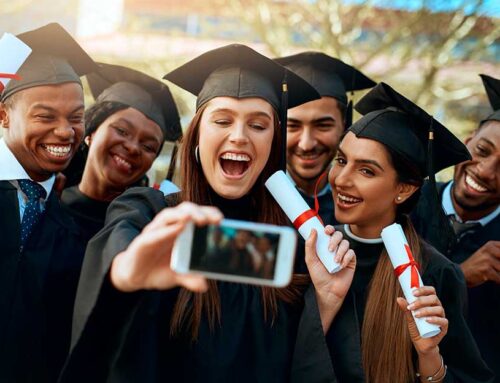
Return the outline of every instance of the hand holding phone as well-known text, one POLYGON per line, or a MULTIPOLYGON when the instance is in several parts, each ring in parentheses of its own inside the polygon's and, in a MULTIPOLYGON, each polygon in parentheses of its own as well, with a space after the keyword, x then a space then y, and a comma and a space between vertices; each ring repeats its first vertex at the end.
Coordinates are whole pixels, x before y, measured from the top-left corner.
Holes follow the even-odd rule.
POLYGON ((179 273, 192 273, 201 274, 209 278, 228 281, 279 287, 286 286, 291 278, 295 254, 297 237, 295 231, 288 227, 225 219, 218 225, 196 226, 188 223, 185 230, 179 235, 174 245, 171 265, 172 269, 179 273))
POLYGON ((164 209, 158 214, 154 218, 128 246, 126 250, 118 254, 114 259, 111 266, 110 275, 111 281, 118 290, 129 292, 145 289, 169 289, 179 285, 194 291, 202 291, 206 290, 205 280, 199 276, 181 275, 174 272, 170 267, 171 253, 175 240, 189 222, 201 225, 218 222, 223 218, 219 210, 213 207, 199 206, 188 202, 184 202, 178 206, 164 209))

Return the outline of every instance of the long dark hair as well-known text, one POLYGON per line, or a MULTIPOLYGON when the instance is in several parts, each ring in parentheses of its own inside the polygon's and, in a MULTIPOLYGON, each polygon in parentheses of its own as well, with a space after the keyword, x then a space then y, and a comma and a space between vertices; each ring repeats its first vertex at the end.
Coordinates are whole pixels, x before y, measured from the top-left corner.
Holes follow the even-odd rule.
MULTIPOLYGON (((208 290, 205 294, 193 293, 185 289, 181 289, 174 310, 171 323, 171 335, 178 335, 183 331, 189 332, 192 341, 197 338, 202 316, 205 315, 212 331, 221 319, 220 299, 216 282, 210 281, 208 290)), ((205 108, 203 105, 195 115, 183 138, 181 149, 181 199, 209 206, 214 202, 210 200, 210 187, 203 172, 195 157, 195 148, 198 144, 200 123, 205 108)), ((274 134, 270 156, 261 174, 250 192, 252 207, 257 213, 256 221, 260 222, 286 226, 288 222, 284 213, 264 187, 264 183, 270 175, 279 169, 281 142, 282 138, 278 117, 275 112, 274 119, 274 134)), ((265 321, 276 316, 278 307, 277 303, 278 299, 291 303, 298 302, 302 294, 302 289, 309 281, 307 277, 301 276, 294 276, 290 285, 286 288, 278 289, 261 287, 265 321)))
MULTIPOLYGON (((362 358, 366 382, 384 382, 388 381, 401 382, 413 382, 416 370, 413 361, 413 348, 404 314, 397 305, 396 298, 402 296, 402 291, 394 272, 386 250, 384 249, 380 257, 370 283, 362 329, 362 358)), ((420 188, 405 201, 397 207, 396 220, 402 227, 415 260, 422 266, 422 257, 420 246, 420 240, 410 220, 408 215, 417 204, 423 182, 423 177, 419 169, 386 146, 393 166, 396 171, 398 182, 414 185, 420 188)))

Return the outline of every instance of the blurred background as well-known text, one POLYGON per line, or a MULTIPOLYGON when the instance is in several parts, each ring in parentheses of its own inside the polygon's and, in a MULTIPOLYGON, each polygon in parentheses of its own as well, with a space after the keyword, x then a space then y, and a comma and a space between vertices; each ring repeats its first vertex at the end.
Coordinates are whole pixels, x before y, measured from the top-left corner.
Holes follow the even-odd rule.
MULTIPOLYGON (((96 61, 126 65, 159 78, 177 66, 208 50, 234 42, 244 43, 271 57, 286 55, 306 50, 319 50, 338 58, 360 69, 375 80, 387 82, 431 113, 463 139, 491 110, 478 75, 482 72, 500 79, 500 0, 374 0, 370 1, 356 0, 138 0, 0 0, 0 32, 20 33, 55 21, 61 23, 82 45, 96 61)), ((187 126, 194 112, 195 97, 169 83, 181 113, 183 126, 187 126)), ((171 148, 167 145, 149 175, 152 181, 161 181, 167 170, 171 148)), ((353 97, 356 102, 364 93, 359 92, 353 97)), ((449 178, 450 172, 445 171, 440 178, 449 178)), ((88 106, 94 100, 87 94, 88 106)))

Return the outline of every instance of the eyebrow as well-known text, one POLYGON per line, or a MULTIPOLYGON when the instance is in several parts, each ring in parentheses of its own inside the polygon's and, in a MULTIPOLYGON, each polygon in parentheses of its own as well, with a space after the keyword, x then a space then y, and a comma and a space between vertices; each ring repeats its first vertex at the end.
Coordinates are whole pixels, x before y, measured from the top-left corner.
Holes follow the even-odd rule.
MULTIPOLYGON (((214 110, 209 113, 213 114, 221 112, 228 113, 234 115, 237 113, 233 110, 228 108, 218 108, 214 110)), ((273 119, 272 118, 268 113, 261 111, 258 111, 254 112, 248 113, 249 115, 254 116, 260 116, 265 117, 269 119, 273 119)))
MULTIPOLYGON (((60 111, 50 106, 43 104, 36 104, 32 106, 31 109, 43 109, 50 112, 54 113, 58 113, 60 111)), ((83 104, 81 104, 72 111, 71 112, 70 114, 72 114, 85 108, 83 104)))
MULTIPOLYGON (((318 124, 327 122, 331 122, 335 123, 336 121, 333 117, 329 116, 325 116, 312 120, 313 125, 314 124, 318 124)), ((288 119, 287 117, 287 121, 291 123, 301 124, 303 123, 301 120, 289 117, 288 119)))
MULTIPOLYGON (((115 121, 111 124, 116 123, 122 123, 126 125, 127 125, 127 127, 133 130, 140 130, 140 128, 136 128, 136 126, 130 121, 124 117, 120 117, 115 121)), ((154 141, 161 145, 161 139, 153 135, 146 135, 144 138, 145 141, 154 141)))
POLYGON ((326 116, 324 117, 323 117, 316 119, 313 120, 312 123, 315 124, 323 123, 328 122, 334 122, 335 124, 336 120, 332 117, 330 116, 326 116))
MULTIPOLYGON (((375 160, 365 159, 357 159, 356 158, 355 163, 365 164, 369 164, 377 167, 382 171, 384 171, 383 167, 376 161, 375 160)), ((343 156, 346 156, 343 151, 339 148, 337 152, 343 156)))
POLYGON ((493 142, 486 138, 482 137, 479 141, 484 141, 488 144, 492 146, 494 149, 496 146, 493 142))

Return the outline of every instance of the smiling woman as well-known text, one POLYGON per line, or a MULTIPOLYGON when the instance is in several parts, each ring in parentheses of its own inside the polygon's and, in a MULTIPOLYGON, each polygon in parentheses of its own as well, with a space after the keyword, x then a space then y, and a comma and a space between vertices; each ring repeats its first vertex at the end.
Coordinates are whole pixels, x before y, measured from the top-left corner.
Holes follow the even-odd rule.
MULTIPOLYGON (((316 275, 311 274, 316 290, 317 311, 312 309, 310 318, 303 318, 313 327, 319 313, 325 336, 324 340, 319 330, 306 332, 308 345, 296 358, 304 368, 296 372, 299 376, 323 375, 325 369, 331 368, 340 382, 364 382, 466 381, 491 382, 491 373, 483 362, 468 328, 462 311, 465 297, 465 286, 462 274, 457 266, 419 238, 408 216, 417 203, 424 177, 433 178, 435 172, 470 158, 467 148, 441 124, 416 105, 382 82, 366 95, 355 107, 364 116, 351 126, 341 141, 335 164, 328 176, 332 188, 337 220, 345 224, 335 228, 345 235, 356 255, 356 270, 344 270, 332 275, 324 272, 318 283, 316 275), (409 305, 402 296, 402 292, 381 237, 382 230, 393 223, 400 224, 408 241, 409 260, 414 259, 419 266, 424 286, 418 284, 413 293, 417 299, 409 305), (412 315, 440 327, 441 333, 428 338, 421 337, 417 330, 412 315), (320 359, 325 353, 330 353, 332 365, 325 365, 320 359), (441 152, 432 154, 433 139, 441 152)), ((311 258, 306 246, 306 261, 311 258)))
MULTIPOLYGON (((167 86, 160 81, 134 70, 120 66, 101 64, 99 72, 88 76, 89 83, 97 102, 87 110, 85 117, 85 138, 79 153, 84 153, 85 166, 79 184, 65 189, 61 198, 63 205, 78 223, 85 241, 87 241, 103 227, 106 210, 112 200, 136 183, 144 176, 161 150, 164 140, 175 140, 181 136, 179 118, 175 104, 167 86)), ((66 174, 78 173, 77 166, 70 166, 66 174)), ((61 148, 56 148, 54 156, 58 156, 62 152, 61 148)), ((78 158, 74 163, 80 163, 82 159, 78 158)))
POLYGON ((274 289, 204 280, 199 277, 175 274, 169 267, 173 242, 188 222, 204 225, 219 222, 222 217, 282 225, 286 224, 286 218, 264 186, 264 181, 280 167, 283 127, 278 118, 288 108, 282 101, 283 78, 288 82, 288 106, 295 106, 319 97, 310 85, 280 65, 245 46, 232 45, 208 52, 168 74, 166 78, 197 96, 197 111, 183 139, 181 150, 181 192, 178 198, 165 198, 160 192, 147 188, 129 190, 115 200, 108 209, 107 225, 89 244, 75 308, 73 349, 62 378, 62 382, 103 381, 126 375, 131 382, 184 381, 222 382, 289 381, 292 352, 301 310, 300 302, 301 288, 308 279, 296 277, 288 288, 274 289), (179 285, 183 287, 179 290, 158 292, 148 290, 168 290, 179 285))

